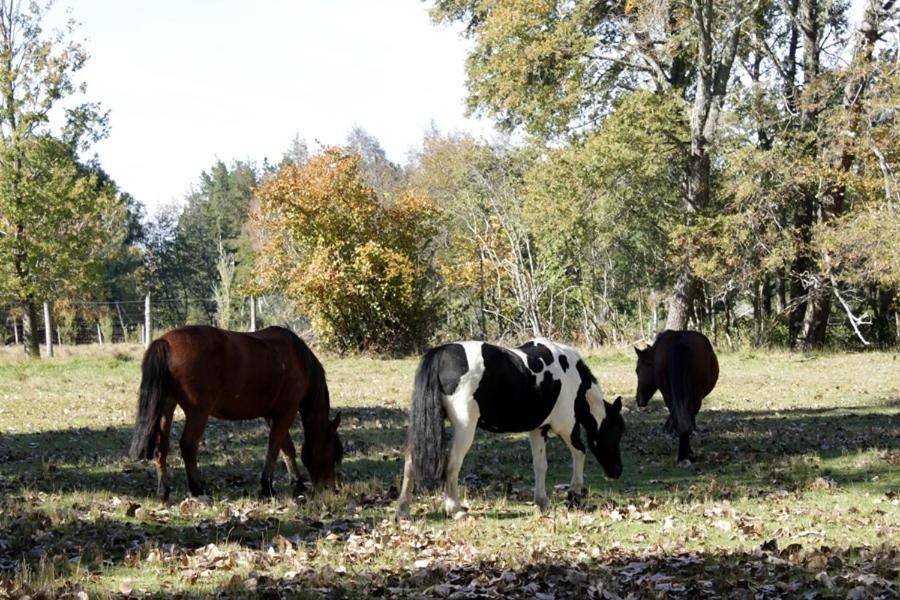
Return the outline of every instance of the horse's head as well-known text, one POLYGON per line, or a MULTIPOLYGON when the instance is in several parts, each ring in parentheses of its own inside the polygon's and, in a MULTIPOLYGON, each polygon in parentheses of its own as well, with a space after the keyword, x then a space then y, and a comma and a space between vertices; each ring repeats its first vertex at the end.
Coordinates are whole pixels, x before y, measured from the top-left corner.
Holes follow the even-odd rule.
POLYGON ((307 431, 301 452, 301 458, 311 476, 313 485, 317 489, 327 488, 332 490, 336 490, 336 468, 343 458, 343 447, 337 431, 340 424, 340 411, 334 419, 328 421, 324 431, 311 437, 307 431))
POLYGON ((608 477, 616 480, 621 476, 623 469, 620 448, 620 441, 625 431, 625 424, 621 414, 622 404, 621 395, 611 404, 604 400, 605 415, 596 431, 591 431, 587 428, 587 439, 589 447, 608 477))
POLYGON ((637 359, 636 373, 638 381, 635 400, 638 407, 645 407, 657 390, 654 372, 653 345, 641 349, 635 348, 637 359))

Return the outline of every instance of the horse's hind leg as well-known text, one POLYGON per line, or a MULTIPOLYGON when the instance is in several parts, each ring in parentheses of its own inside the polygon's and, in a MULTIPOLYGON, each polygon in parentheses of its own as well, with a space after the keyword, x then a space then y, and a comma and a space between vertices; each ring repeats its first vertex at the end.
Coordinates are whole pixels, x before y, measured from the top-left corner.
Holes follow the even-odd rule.
POLYGON ((542 513, 549 509, 549 500, 546 493, 545 482, 548 466, 546 454, 546 438, 541 428, 530 432, 530 440, 533 458, 533 463, 535 478, 534 501, 542 513))
POLYGON ((691 432, 679 434, 679 445, 677 459, 678 466, 685 468, 690 467, 692 462, 696 458, 690 446, 690 440, 691 432))
POLYGON ((167 501, 169 497, 170 493, 169 477, 167 463, 167 457, 169 449, 171 428, 176 403, 168 399, 160 419, 160 424, 155 459, 157 468, 158 482, 157 494, 161 501, 167 501))
POLYGON ((407 450, 405 457, 402 483, 400 492, 397 503, 397 507, 395 515, 395 520, 407 520, 410 518, 409 507, 414 486, 414 464, 409 450, 407 450))
POLYGON ((201 496, 205 493, 200 476, 197 461, 200 440, 205 429, 209 415, 201 412, 186 412, 186 420, 180 443, 180 449, 185 465, 187 475, 189 491, 192 496, 201 496))
POLYGON ((459 503, 458 482, 459 474, 463 460, 473 441, 478 419, 477 411, 467 411, 466 417, 461 419, 462 415, 454 414, 450 415, 453 426, 453 434, 450 451, 446 467, 445 510, 454 517, 464 510, 459 503))
MULTIPOLYGON (((286 443, 289 443, 293 449, 293 444, 289 438, 289 431, 294 419, 293 415, 289 416, 281 416, 273 418, 271 422, 270 432, 267 451, 261 476, 261 496, 266 497, 270 497, 274 496, 273 478, 275 462, 280 451, 284 448, 286 443)), ((296 462, 293 465, 296 472, 296 462)), ((289 472, 292 467, 289 465, 289 472)))

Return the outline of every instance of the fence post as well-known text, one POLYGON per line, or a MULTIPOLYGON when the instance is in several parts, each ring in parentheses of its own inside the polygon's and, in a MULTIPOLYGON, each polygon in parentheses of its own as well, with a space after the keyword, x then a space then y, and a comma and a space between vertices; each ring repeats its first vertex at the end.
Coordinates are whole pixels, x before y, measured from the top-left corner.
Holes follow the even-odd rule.
POLYGON ((45 329, 45 336, 47 352, 47 357, 53 357, 53 344, 51 326, 49 304, 48 302, 43 302, 45 329))
POLYGON ((255 297, 251 296, 249 299, 250 305, 250 332, 256 332, 256 308, 255 297))
POLYGON ((12 325, 13 329, 15 346, 17 347, 19 344, 19 339, 17 325, 16 317, 14 315, 12 318, 12 325))
POLYGON ((150 292, 148 292, 145 298, 145 307, 144 342, 145 348, 149 347, 151 340, 152 333, 151 326, 151 315, 150 292))
POLYGON ((103 344, 103 340, 101 328, 101 327, 98 321, 97 326, 97 332, 98 342, 101 347, 103 344))

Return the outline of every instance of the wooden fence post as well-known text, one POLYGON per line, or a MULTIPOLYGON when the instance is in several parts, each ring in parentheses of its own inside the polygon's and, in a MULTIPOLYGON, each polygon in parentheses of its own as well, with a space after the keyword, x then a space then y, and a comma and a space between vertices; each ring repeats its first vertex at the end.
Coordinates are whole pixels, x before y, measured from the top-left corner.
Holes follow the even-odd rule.
POLYGON ((17 347, 19 344, 19 339, 17 325, 16 317, 14 315, 12 318, 12 325, 13 329, 15 346, 17 347))
POLYGON ((256 308, 255 297, 251 296, 249 299, 250 305, 250 332, 256 332, 256 308))
POLYGON ((144 338, 144 342, 145 348, 148 348, 150 344, 152 335, 151 322, 151 313, 150 292, 148 292, 145 298, 145 320, 144 329, 145 333, 144 338))
POLYGON ((103 340, 101 327, 99 321, 97 324, 97 332, 98 342, 101 347, 103 344, 103 340))
POLYGON ((47 357, 54 357, 53 349, 53 345, 49 306, 48 301, 43 303, 44 312, 45 334, 47 357))

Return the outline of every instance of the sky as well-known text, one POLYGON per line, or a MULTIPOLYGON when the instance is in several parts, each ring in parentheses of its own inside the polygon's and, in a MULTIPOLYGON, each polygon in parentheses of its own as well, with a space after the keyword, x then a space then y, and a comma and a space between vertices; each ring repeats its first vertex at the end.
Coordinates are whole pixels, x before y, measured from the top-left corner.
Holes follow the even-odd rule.
POLYGON ((182 200, 202 173, 216 161, 280 159, 297 133, 313 151, 325 145, 342 143, 353 126, 361 126, 381 142, 391 160, 402 163, 433 122, 441 131, 466 131, 486 137, 493 131, 488 121, 465 117, 465 59, 468 43, 456 29, 432 24, 422 0, 148 0, 57 0, 49 19, 51 27, 65 21, 67 9, 80 25, 74 33, 92 56, 78 77, 88 85, 87 99, 100 101, 110 112, 110 136, 92 147, 104 168, 124 191, 131 193, 153 213, 159 206, 182 200))

